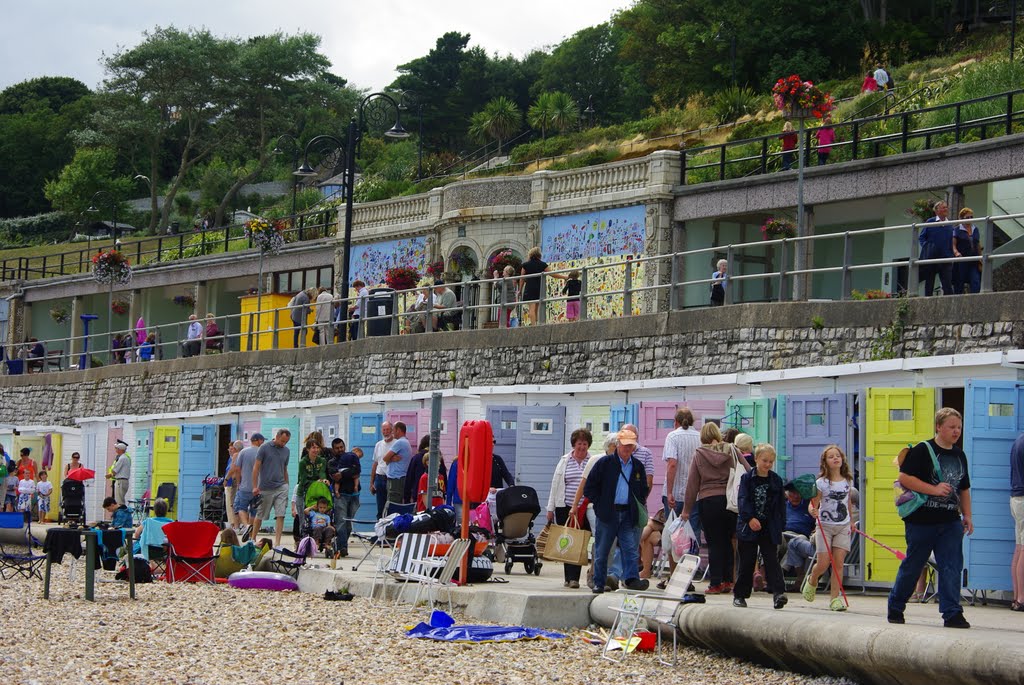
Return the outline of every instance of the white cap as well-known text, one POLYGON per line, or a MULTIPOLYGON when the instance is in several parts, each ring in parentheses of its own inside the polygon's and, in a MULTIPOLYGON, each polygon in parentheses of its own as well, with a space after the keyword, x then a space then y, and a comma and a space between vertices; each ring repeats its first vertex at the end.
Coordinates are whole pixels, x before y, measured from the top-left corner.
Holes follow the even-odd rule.
POLYGON ((119 439, 115 441, 115 448, 118 448, 123 450, 127 450, 129 444, 124 441, 119 439))

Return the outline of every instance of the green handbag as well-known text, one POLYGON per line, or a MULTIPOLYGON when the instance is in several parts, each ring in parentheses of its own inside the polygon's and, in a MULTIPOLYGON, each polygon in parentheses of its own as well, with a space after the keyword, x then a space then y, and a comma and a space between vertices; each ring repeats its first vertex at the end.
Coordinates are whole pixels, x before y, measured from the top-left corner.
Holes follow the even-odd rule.
MULTIPOLYGON (((897 479, 894 483, 894 497, 897 510, 900 517, 905 518, 920 508, 927 501, 928 496, 918 492, 907 489, 897 479)), ((935 473, 941 475, 941 469, 934 451, 930 443, 926 441, 923 441, 931 457, 935 473)))

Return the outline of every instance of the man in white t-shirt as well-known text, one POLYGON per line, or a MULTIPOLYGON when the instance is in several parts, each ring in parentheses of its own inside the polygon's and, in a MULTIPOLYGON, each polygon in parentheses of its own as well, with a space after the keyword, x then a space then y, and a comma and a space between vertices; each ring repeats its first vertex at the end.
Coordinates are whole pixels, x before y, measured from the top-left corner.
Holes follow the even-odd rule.
POLYGON ((888 74, 882 65, 878 65, 876 70, 874 71, 873 76, 877 84, 879 91, 882 91, 886 89, 886 85, 890 79, 888 74))
MULTIPOLYGON (((663 491, 666 517, 670 510, 675 512, 678 517, 683 507, 688 474, 695 452, 700 446, 700 433, 693 426, 695 421, 691 410, 685 407, 677 410, 674 419, 676 428, 666 436, 663 458, 666 462, 666 476, 663 491)), ((699 546, 701 526, 699 515, 695 518, 696 510, 690 514, 689 522, 699 546)))
POLYGON ((377 442, 374 448, 371 468, 370 487, 371 493, 375 495, 377 506, 377 519, 382 518, 387 499, 387 479, 386 466, 381 459, 389 452, 394 442, 393 429, 391 422, 384 421, 380 428, 383 439, 377 442))

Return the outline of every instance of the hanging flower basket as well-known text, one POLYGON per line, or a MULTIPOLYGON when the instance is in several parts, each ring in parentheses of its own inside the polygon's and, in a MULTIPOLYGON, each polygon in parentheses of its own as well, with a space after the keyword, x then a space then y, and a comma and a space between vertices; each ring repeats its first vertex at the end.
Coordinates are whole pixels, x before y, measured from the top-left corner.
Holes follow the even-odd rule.
POLYGON ((70 318, 70 314, 67 308, 63 305, 59 305, 49 309, 49 315, 53 321, 59 324, 63 324, 68 322, 70 318))
POLYGON ((261 218, 255 218, 245 223, 245 237, 251 241, 263 253, 278 254, 284 245, 283 229, 285 225, 280 221, 271 221, 261 218))
POLYGON ((121 315, 125 315, 129 310, 129 303, 125 301, 121 300, 114 300, 111 305, 111 310, 114 314, 121 315))
POLYGON ((129 262, 123 254, 116 250, 100 251, 92 258, 93 266, 93 276, 96 281, 103 284, 128 284, 132 279, 132 270, 129 262))
POLYGON ((457 248, 451 255, 449 259, 452 270, 459 274, 471 274, 476 270, 477 266, 476 261, 470 251, 465 248, 457 248))
POLYGON ((385 278, 385 283, 391 288, 397 290, 409 290, 415 288, 421 277, 421 275, 415 268, 402 266, 389 269, 386 273, 385 278))
POLYGON ((441 278, 444 272, 444 262, 440 260, 429 264, 426 268, 427 275, 434 279, 441 278))
POLYGON ((934 209, 936 201, 931 199, 923 198, 914 201, 913 205, 904 212, 909 217, 916 219, 920 222, 924 222, 931 218, 935 213, 934 209))
POLYGON ((174 297, 173 300, 174 304, 190 309, 194 307, 195 303, 194 297, 186 294, 187 295, 179 295, 174 297))
POLYGON ((774 240, 786 238, 795 238, 797 233, 795 225, 789 220, 782 218, 771 217, 765 221, 761 228, 763 239, 768 240, 774 240))
POLYGON ((822 118, 832 111, 834 105, 831 95, 821 90, 810 81, 804 81, 797 75, 792 75, 778 80, 772 90, 773 97, 776 107, 788 118, 822 118))
POLYGON ((488 260, 487 272, 484 277, 489 278, 493 271, 498 271, 500 277, 506 265, 511 265, 515 274, 519 275, 523 261, 513 253, 511 249, 505 249, 494 254, 488 260))

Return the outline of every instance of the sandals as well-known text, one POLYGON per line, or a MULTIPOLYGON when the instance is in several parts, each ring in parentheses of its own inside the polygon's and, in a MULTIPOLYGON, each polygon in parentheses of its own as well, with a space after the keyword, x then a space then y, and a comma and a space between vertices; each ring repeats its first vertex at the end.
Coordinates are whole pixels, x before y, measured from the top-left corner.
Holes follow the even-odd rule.
POLYGON ((910 600, 914 602, 923 602, 925 597, 925 593, 921 592, 916 592, 911 595, 910 600))
POLYGON ((1010 610, 1018 612, 1024 612, 1024 603, 1016 602, 1018 601, 1013 601, 1010 606, 1010 610))

